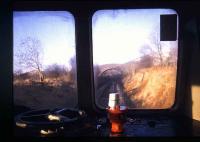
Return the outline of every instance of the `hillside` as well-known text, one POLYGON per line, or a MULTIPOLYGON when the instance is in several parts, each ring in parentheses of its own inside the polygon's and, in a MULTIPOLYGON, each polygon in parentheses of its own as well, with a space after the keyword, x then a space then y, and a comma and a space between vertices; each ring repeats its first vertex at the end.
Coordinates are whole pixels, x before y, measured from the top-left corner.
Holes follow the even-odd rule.
POLYGON ((30 75, 28 79, 23 79, 19 78, 14 80, 13 84, 14 102, 15 105, 24 106, 33 109, 51 108, 64 107, 75 107, 77 104, 77 93, 75 83, 74 84, 71 80, 70 81, 68 76, 62 76, 55 78, 49 78, 47 77, 43 83, 37 81, 33 81, 30 75))
MULTIPOLYGON (((107 79, 104 73, 104 78, 101 76, 95 77, 96 83, 96 98, 98 103, 99 101, 101 106, 106 107, 108 102, 107 101, 110 88, 113 78, 116 81, 121 82, 122 85, 119 87, 123 89, 124 94, 123 94, 125 101, 129 108, 146 109, 161 109, 170 108, 173 104, 175 96, 176 70, 176 66, 155 66, 147 68, 142 68, 135 62, 129 62, 125 64, 117 64, 98 66, 100 72, 104 71, 111 68, 116 68, 122 71, 122 74, 116 72, 116 70, 110 73, 107 79)), ((75 83, 72 80, 69 75, 70 74, 56 77, 46 77, 42 85, 39 81, 34 81, 36 74, 32 73, 21 74, 18 78, 16 76, 13 83, 14 87, 13 89, 14 93, 14 101, 15 105, 20 105, 35 109, 38 108, 44 108, 67 107, 75 107, 77 104, 77 95, 75 83)))
POLYGON ((168 66, 164 67, 154 67, 141 69, 135 73, 131 72, 134 74, 129 76, 124 79, 124 91, 127 92, 126 94, 130 99, 133 103, 133 105, 129 107, 148 109, 149 108, 154 109, 158 108, 161 109, 170 108, 173 104, 175 96, 176 71, 176 67, 174 66, 168 66))

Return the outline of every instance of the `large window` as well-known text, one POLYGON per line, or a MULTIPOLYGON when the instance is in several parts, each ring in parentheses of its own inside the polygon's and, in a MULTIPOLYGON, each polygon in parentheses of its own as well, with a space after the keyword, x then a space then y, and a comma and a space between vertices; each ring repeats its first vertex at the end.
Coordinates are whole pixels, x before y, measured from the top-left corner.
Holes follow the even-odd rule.
POLYGON ((61 107, 76 107, 77 105, 76 71, 75 36, 75 23, 73 15, 66 11, 14 11, 13 14, 13 28, 14 40, 13 44, 14 48, 13 57, 13 83, 14 103, 15 107, 20 106, 26 107, 30 109, 40 109, 45 108, 51 109, 61 107))
POLYGON ((132 9, 126 10, 120 9, 118 10, 100 10, 95 13, 92 18, 92 31, 93 53, 94 80, 95 86, 95 100, 98 107, 103 108, 107 107, 109 93, 113 92, 117 92, 121 94, 121 102, 130 108, 139 109, 165 109, 169 108, 173 105, 175 100, 176 80, 177 68, 178 40, 172 41, 160 41, 160 19, 161 15, 178 15, 173 9, 132 9))

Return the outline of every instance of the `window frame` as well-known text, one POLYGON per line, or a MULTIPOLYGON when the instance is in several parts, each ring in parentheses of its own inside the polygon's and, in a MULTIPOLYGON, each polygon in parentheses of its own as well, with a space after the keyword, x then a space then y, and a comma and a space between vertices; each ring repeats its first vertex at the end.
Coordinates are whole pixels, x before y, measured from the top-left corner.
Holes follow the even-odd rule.
MULTIPOLYGON (((55 10, 51 10, 47 8, 48 9, 44 8, 40 9, 42 10, 38 9, 40 10, 35 10, 31 8, 29 9, 31 10, 23 10, 19 9, 15 10, 13 8, 12 13, 12 26, 13 24, 12 31, 12 35, 13 37, 11 38, 14 39, 14 31, 13 26, 14 28, 14 23, 13 19, 14 19, 13 13, 16 12, 34 12, 34 11, 38 12, 36 11, 41 12, 39 11, 44 12, 59 12, 61 11, 66 12, 72 16, 73 17, 74 25, 74 35, 75 33, 74 37, 75 41, 74 40, 75 46, 75 50, 76 66, 76 75, 77 77, 77 62, 76 47, 76 30, 75 26, 76 22, 75 17, 73 13, 71 11, 62 9, 60 11, 59 9, 55 10)), ((77 99, 76 102, 77 103, 76 106, 78 105, 78 96, 77 89, 78 91, 77 82, 78 82, 76 77, 75 81, 75 95, 77 99)), ((13 76, 14 72, 14 55, 12 55, 12 70, 13 68, 12 73, 12 81, 13 83, 14 81, 14 74, 13 76)), ((14 86, 12 82, 12 97, 14 98, 14 92, 13 93, 14 88, 13 86, 14 86)), ((14 44, 12 47, 12 52, 14 52, 14 44)), ((13 100, 12 104, 13 103, 14 106, 14 99, 13 100)), ((13 42, 15 40, 11 41, 13 42)))
MULTIPOLYGON (((148 6, 144 8, 141 6, 137 7, 134 6, 130 8, 123 7, 125 8, 120 7, 116 7, 107 9, 108 8, 102 8, 96 9, 94 10, 92 15, 90 18, 90 22, 91 27, 90 38, 91 42, 92 42, 92 19, 95 13, 102 10, 120 10, 118 9, 126 10, 143 9, 169 9, 174 10, 177 14, 177 32, 178 50, 177 61, 176 78, 176 83, 175 96, 173 104, 170 108, 164 109, 148 109, 136 108, 128 109, 129 113, 132 113, 132 111, 139 113, 137 114, 152 113, 168 113, 172 111, 176 111, 176 110, 178 106, 177 106, 179 102, 180 96, 179 98, 177 94, 181 91, 179 91, 180 85, 180 83, 178 83, 180 79, 180 74, 178 74, 179 69, 180 71, 181 63, 181 58, 180 60, 182 53, 182 49, 180 49, 180 42, 179 38, 180 30, 179 25, 180 27, 180 19, 179 14, 180 10, 178 8, 164 7, 160 7, 156 8, 156 6, 154 7, 150 6, 150 7, 148 6)), ((93 81, 93 103, 96 105, 94 105, 97 110, 102 112, 106 110, 104 109, 103 109, 96 104, 95 95, 95 89, 94 85, 95 81, 94 78, 93 57, 92 59, 92 65, 93 81)), ((93 54, 92 50, 93 48, 93 44, 91 43, 91 51, 93 54)))
MULTIPOLYGON (((182 30, 182 25, 181 13, 183 13, 182 6, 181 8, 180 3, 173 2, 171 3, 163 2, 153 3, 141 1, 129 2, 131 1, 121 1, 117 3, 113 0, 107 2, 99 1, 93 1, 95 2, 88 1, 84 2, 76 1, 59 1, 61 2, 53 1, 41 1, 43 2, 35 1, 26 2, 24 1, 17 1, 17 0, 12 3, 12 11, 55 11, 68 11, 74 16, 75 20, 75 34, 76 50, 77 72, 77 84, 78 104, 80 109, 83 109, 92 114, 101 113, 105 114, 106 110, 98 107, 95 102, 94 87, 93 65, 92 44, 92 17, 95 12, 99 10, 114 9, 141 9, 166 8, 175 10, 178 14, 179 18, 178 43, 178 51, 177 70, 175 98, 174 104, 171 108, 167 109, 138 109, 128 110, 128 113, 133 114, 161 114, 159 113, 166 114, 173 114, 174 112, 178 112, 179 107, 182 97, 180 94, 184 93, 185 85, 186 80, 185 79, 186 73, 180 72, 186 69, 186 65, 182 65, 185 59, 185 49, 182 48, 180 37, 182 30)), ((10 50, 12 51, 13 46, 10 50)))
MULTIPOLYGON (((107 10, 128 9, 163 9, 171 9, 176 11, 178 19, 178 28, 177 26, 178 31, 177 35, 178 45, 177 67, 176 81, 175 98, 173 105, 169 108, 165 109, 128 109, 128 114, 131 115, 156 115, 160 114, 173 116, 180 115, 181 113, 181 108, 180 108, 186 92, 185 92, 187 85, 186 81, 187 79, 188 69, 188 65, 187 61, 188 57, 187 57, 186 53, 188 49, 185 49, 185 48, 182 43, 183 34, 184 17, 182 20, 182 14, 184 14, 184 12, 181 6, 176 3, 165 3, 160 2, 162 3, 152 4, 148 3, 139 5, 137 5, 137 3, 127 6, 119 6, 121 5, 113 6, 99 6, 98 8, 94 8, 92 13, 94 14, 90 15, 90 33, 91 49, 92 47, 92 17, 95 13, 96 12, 100 10, 107 10)), ((104 113, 106 112, 106 109, 103 109, 99 107, 96 103, 95 96, 94 78, 93 61, 93 56, 92 58, 92 79, 93 89, 92 91, 93 95, 92 97, 95 110, 99 112, 104 113)), ((92 49, 91 50, 92 53, 92 49)))

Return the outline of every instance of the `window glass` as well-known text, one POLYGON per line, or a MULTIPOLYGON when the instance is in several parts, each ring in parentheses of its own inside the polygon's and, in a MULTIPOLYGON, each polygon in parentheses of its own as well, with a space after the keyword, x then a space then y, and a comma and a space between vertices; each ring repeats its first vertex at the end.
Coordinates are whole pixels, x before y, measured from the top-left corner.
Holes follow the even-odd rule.
POLYGON ((118 10, 100 10, 94 13, 92 20, 92 31, 93 53, 94 82, 95 88, 95 100, 98 107, 103 108, 107 107, 109 93, 116 92, 120 93, 120 101, 123 105, 127 105, 128 108, 141 109, 165 109, 169 108, 174 104, 176 85, 177 64, 178 46, 178 40, 174 41, 160 41, 160 15, 178 14, 173 9, 121 9, 118 10))
POLYGON ((74 18, 72 14, 66 11, 13 11, 13 40, 14 38, 13 47, 13 82, 14 104, 16 109, 25 107, 31 109, 50 109, 62 107, 76 107, 77 105, 76 69, 75 38, 75 23, 74 18))

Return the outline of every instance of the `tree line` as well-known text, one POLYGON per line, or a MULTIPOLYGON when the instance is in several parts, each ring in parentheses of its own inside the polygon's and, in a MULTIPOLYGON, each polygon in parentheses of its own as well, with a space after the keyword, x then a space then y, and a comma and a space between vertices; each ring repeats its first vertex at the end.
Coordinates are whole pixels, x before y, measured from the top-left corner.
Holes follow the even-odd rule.
MULTIPOLYGON (((41 83, 42 82, 43 82, 46 76, 56 78, 60 76, 69 74, 71 77, 71 79, 74 79, 76 75, 76 60, 75 56, 70 59, 71 70, 70 68, 70 70, 63 66, 56 64, 49 65, 45 70, 42 63, 43 51, 41 41, 36 38, 31 37, 27 37, 23 39, 22 39, 19 44, 18 52, 14 55, 16 60, 15 62, 15 66, 17 66, 21 68, 26 68, 30 70, 35 71, 41 83)), ((22 69, 18 69, 13 71, 15 76, 19 76, 23 74, 22 69)))

